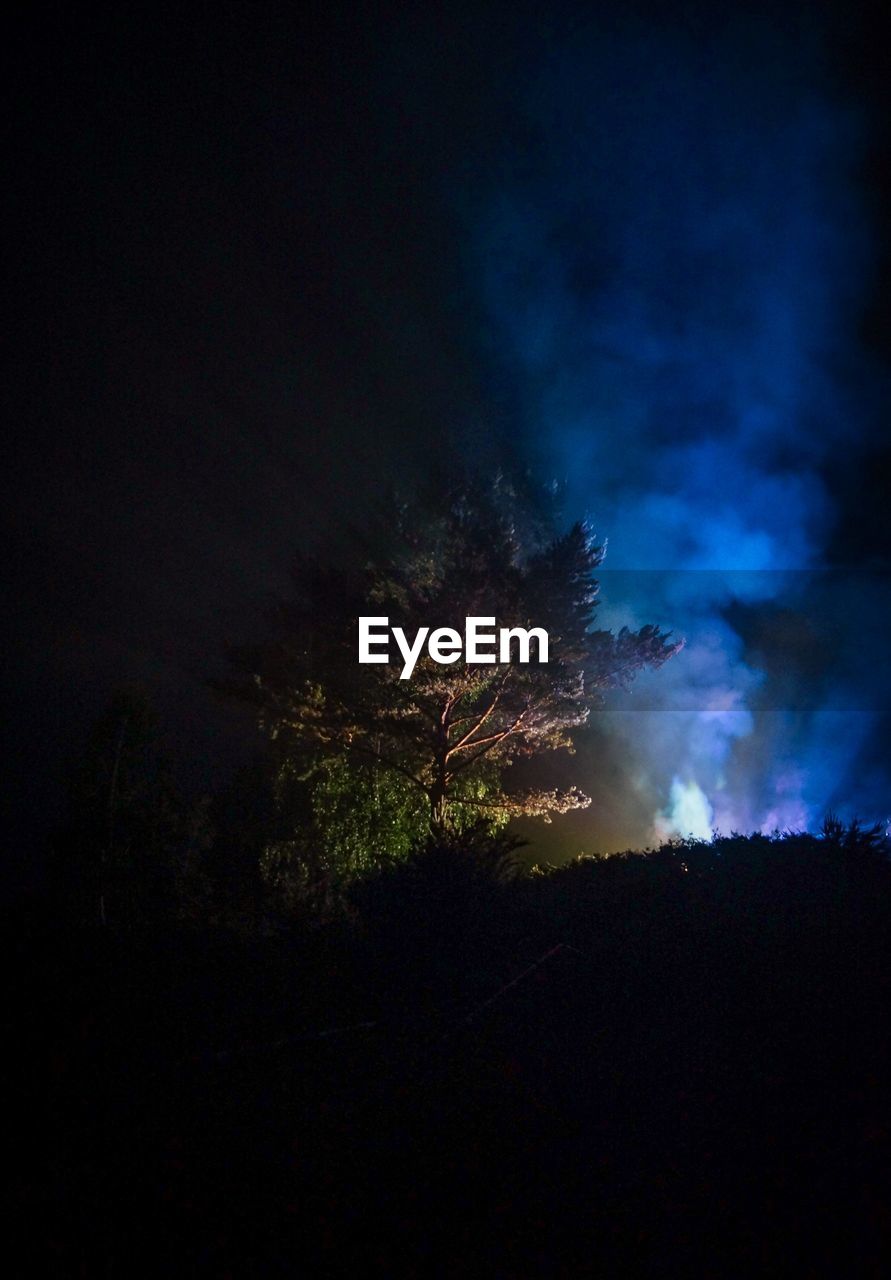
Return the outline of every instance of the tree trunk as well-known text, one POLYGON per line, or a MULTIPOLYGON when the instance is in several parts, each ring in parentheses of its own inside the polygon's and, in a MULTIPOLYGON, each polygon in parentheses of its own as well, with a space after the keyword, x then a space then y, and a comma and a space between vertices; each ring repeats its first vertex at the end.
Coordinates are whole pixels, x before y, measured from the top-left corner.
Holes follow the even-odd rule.
POLYGON ((431 809, 430 826, 434 837, 440 836, 444 833, 446 825, 446 801, 445 796, 439 793, 437 788, 431 792, 430 799, 431 809))
POLYGON ((447 821, 447 789, 448 781, 447 770, 448 730, 444 725, 438 745, 435 767, 435 780, 429 791, 431 814, 430 825, 435 838, 445 833, 447 821))

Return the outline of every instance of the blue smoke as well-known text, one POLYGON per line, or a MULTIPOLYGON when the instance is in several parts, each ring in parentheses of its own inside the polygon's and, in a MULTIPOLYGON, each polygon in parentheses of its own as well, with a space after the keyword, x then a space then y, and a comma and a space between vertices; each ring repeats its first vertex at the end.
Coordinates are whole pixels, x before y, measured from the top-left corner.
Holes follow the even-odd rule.
POLYGON ((610 34, 580 35, 532 63, 520 105, 528 146, 507 151, 489 177, 462 189, 473 279, 482 301, 493 391, 519 423, 530 463, 565 486, 567 512, 587 512, 596 537, 609 539, 600 625, 656 621, 687 637, 687 647, 671 664, 607 707, 581 757, 596 803, 571 837, 589 847, 717 826, 723 830, 814 826, 829 806, 882 817, 887 779, 883 767, 864 768, 863 754, 889 692, 887 677, 863 674, 882 654, 881 628, 864 638, 865 589, 849 587, 840 605, 837 582, 818 573, 830 556, 836 509, 826 481, 837 459, 853 457, 875 443, 877 378, 855 339, 873 262, 870 230, 855 180, 868 133, 857 113, 829 97, 818 42, 739 20, 713 33, 613 28, 610 34), (775 649, 791 618, 817 653, 802 665, 801 639, 775 649))

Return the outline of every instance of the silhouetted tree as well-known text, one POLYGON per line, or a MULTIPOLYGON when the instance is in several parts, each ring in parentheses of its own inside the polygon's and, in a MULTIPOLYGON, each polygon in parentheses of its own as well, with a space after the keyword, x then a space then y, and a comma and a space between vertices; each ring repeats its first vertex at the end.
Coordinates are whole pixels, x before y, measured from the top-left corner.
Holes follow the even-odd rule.
POLYGON ((169 761, 159 746, 156 717, 144 693, 124 689, 115 694, 103 715, 96 721, 70 771, 68 821, 55 841, 57 881, 80 906, 81 916, 104 924, 127 925, 150 918, 200 914, 204 893, 202 857, 211 839, 206 801, 190 806, 177 789, 169 761))

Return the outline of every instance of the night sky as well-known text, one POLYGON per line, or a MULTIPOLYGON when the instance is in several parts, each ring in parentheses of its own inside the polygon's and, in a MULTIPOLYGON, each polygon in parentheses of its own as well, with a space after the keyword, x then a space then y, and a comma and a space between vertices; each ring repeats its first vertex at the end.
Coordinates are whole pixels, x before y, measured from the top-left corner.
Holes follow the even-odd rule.
POLYGON ((891 371, 891 34, 878 6, 556 5, 206 7, 196 19, 119 12, 88 20, 76 6, 48 6, 11 38, 8 275, 11 284, 6 392, 4 683, 13 869, 29 867, 59 813, 64 765, 117 684, 139 682, 151 692, 188 786, 215 788, 257 744, 249 721, 216 701, 203 682, 221 669, 225 644, 254 636, 297 548, 335 542, 389 483, 462 463, 557 484, 567 519, 584 515, 607 545, 602 624, 657 622, 688 639, 683 654, 598 715, 571 768, 593 807, 554 824, 544 846, 559 853, 646 843, 654 832, 817 825, 827 808, 882 821, 891 816, 888 388, 891 371))

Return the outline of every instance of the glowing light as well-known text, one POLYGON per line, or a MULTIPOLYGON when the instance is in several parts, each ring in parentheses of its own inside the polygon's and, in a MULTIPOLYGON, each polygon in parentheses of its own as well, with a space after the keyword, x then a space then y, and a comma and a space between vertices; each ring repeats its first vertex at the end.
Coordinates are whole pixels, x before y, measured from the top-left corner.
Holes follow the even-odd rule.
POLYGON ((709 839, 712 833, 714 814, 712 807, 700 786, 692 779, 686 782, 677 777, 672 780, 669 805, 655 820, 656 839, 665 840, 675 836, 709 839))

